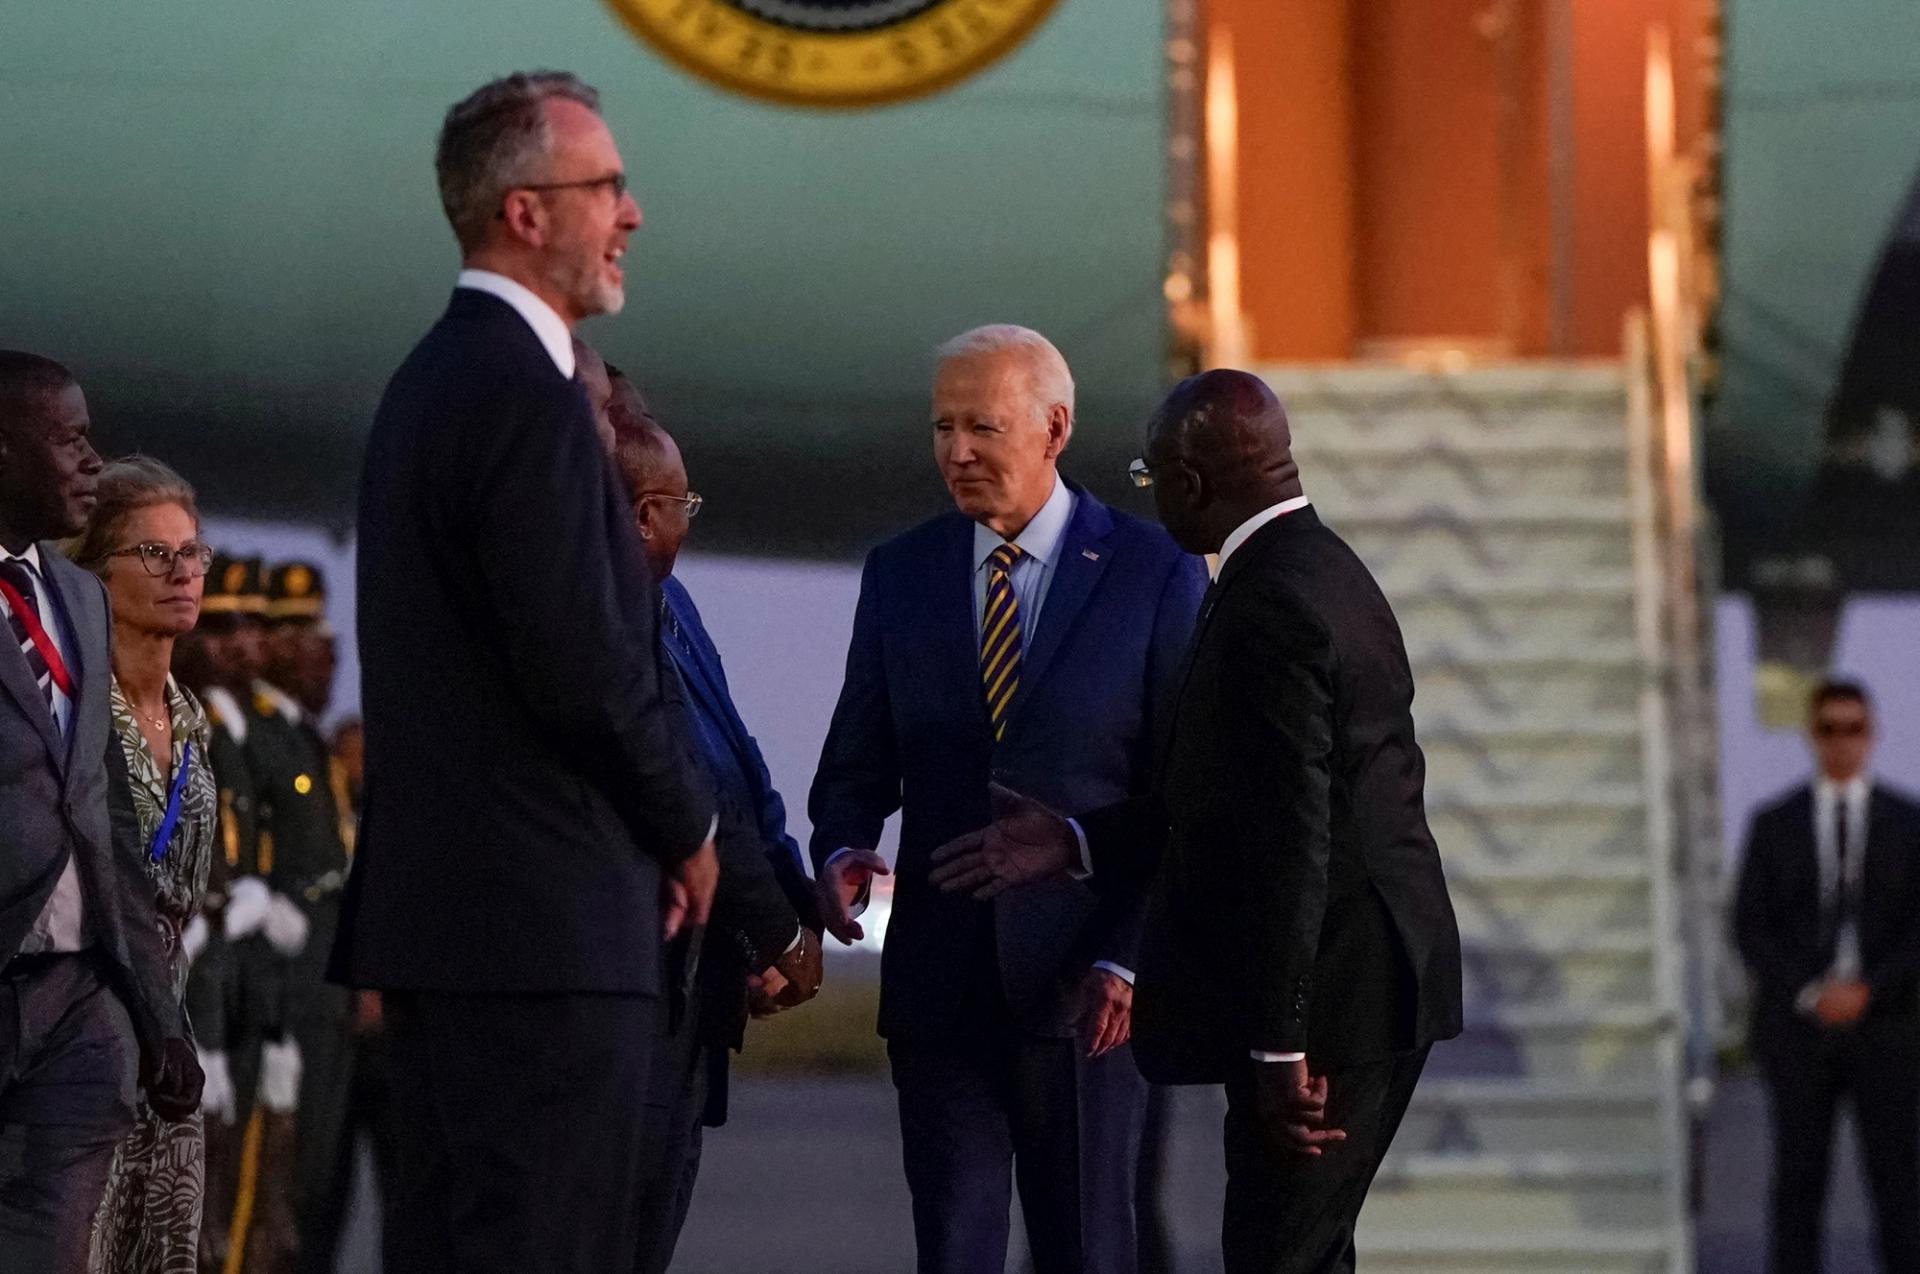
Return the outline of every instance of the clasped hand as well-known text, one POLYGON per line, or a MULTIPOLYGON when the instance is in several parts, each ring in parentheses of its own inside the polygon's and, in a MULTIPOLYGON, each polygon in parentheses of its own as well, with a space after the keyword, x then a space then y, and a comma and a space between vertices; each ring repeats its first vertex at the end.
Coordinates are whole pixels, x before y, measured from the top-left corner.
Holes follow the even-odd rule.
POLYGON ((819 935, 803 926, 799 943, 788 950, 772 965, 748 978, 749 1010, 755 1018, 765 1018, 807 1002, 817 994, 823 981, 823 951, 819 935))
POLYGON ((1268 1146, 1275 1151, 1320 1158, 1327 1146, 1346 1140, 1345 1131, 1325 1126, 1329 1087, 1326 1075, 1311 1075, 1306 1060, 1287 1062, 1255 1061, 1254 1099, 1256 1123, 1268 1146))

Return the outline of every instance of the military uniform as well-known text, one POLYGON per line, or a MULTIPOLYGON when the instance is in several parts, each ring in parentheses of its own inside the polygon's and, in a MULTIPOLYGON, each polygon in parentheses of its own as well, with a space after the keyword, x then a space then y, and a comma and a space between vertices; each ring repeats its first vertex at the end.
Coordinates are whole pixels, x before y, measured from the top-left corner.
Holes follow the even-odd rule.
MULTIPOLYGON (((241 1196, 260 1199, 259 1146, 262 1132, 254 1116, 263 1045, 280 1034, 278 962, 254 921, 230 938, 227 905, 237 884, 260 878, 257 794, 245 743, 250 717, 243 703, 223 687, 196 685, 212 728, 207 758, 217 784, 217 833, 205 909, 210 937, 190 969, 185 1000, 205 1069, 223 1065, 232 1083, 234 1101, 231 1121, 211 1113, 206 1120, 206 1189, 200 1263, 203 1271, 223 1270, 236 1225, 246 1231, 254 1213, 273 1210, 274 1182, 265 1183, 265 1205, 250 1204, 236 1217, 241 1196)), ((264 619, 268 599, 261 560, 220 556, 212 564, 202 604, 203 616, 251 616, 264 619)))
MULTIPOLYGON (((300 1233, 300 1268, 331 1271, 343 1201, 335 1202, 336 1166, 346 1151, 343 1142, 352 1067, 350 994, 326 980, 326 965, 338 926, 340 899, 349 864, 346 832, 352 816, 336 803, 330 749, 312 716, 284 688, 263 682, 255 690, 249 750, 257 782, 263 845, 270 846, 269 886, 299 907, 307 922, 306 943, 286 964, 282 1017, 300 1052, 301 1073, 293 1175, 295 1207, 300 1233)), ((306 563, 287 563, 271 572, 268 615, 273 624, 323 624, 325 594, 318 569, 306 563)))

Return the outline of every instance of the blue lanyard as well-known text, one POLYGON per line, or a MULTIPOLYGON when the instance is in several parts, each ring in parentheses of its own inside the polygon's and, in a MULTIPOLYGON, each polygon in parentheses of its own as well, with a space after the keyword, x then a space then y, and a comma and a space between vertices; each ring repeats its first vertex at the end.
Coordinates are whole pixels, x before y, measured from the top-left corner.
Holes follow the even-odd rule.
POLYGON ((157 829, 150 848, 150 860, 157 863, 163 860, 180 815, 184 789, 192 759, 192 744, 190 740, 183 744, 182 758, 171 785, 167 805, 161 823, 157 829))

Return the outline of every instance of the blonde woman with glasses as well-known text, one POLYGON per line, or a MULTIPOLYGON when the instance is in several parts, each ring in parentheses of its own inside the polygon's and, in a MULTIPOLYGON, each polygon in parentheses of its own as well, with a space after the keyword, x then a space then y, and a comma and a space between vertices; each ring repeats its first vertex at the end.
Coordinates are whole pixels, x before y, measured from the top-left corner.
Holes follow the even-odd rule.
MULTIPOLYGON (((192 488, 170 468, 151 458, 137 456, 110 463, 99 476, 97 505, 86 531, 66 547, 71 558, 103 579, 112 604, 112 740, 107 763, 117 851, 134 837, 156 899, 176 997, 183 995, 191 958, 207 927, 194 923, 206 893, 216 822, 216 785, 205 755, 211 730, 200 704, 170 673, 174 642, 196 625, 211 550, 199 537, 199 519, 192 488)), ((195 1274, 202 1211, 205 1149, 201 1113, 173 1122, 143 1104, 134 1128, 116 1151, 104 1200, 95 1218, 89 1266, 97 1274, 195 1274)))

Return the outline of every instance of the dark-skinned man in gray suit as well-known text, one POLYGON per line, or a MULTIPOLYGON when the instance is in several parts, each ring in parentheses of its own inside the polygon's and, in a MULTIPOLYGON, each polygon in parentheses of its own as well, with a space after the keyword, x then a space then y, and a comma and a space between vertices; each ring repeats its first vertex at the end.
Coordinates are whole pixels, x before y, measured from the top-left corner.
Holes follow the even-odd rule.
POLYGON ((86 1270, 90 1224, 102 1196, 115 1147, 134 1122, 140 1085, 153 1108, 167 1118, 187 1118, 198 1105, 202 1077, 171 982, 153 900, 135 844, 115 845, 116 833, 138 834, 129 791, 110 792, 110 684, 108 604, 99 579, 67 562, 49 542, 85 530, 102 461, 89 442, 90 420, 84 396, 70 371, 38 355, 0 350, 0 632, 0 828, 6 829, 0 861, 0 1139, 0 1269, 64 1274, 86 1270))

